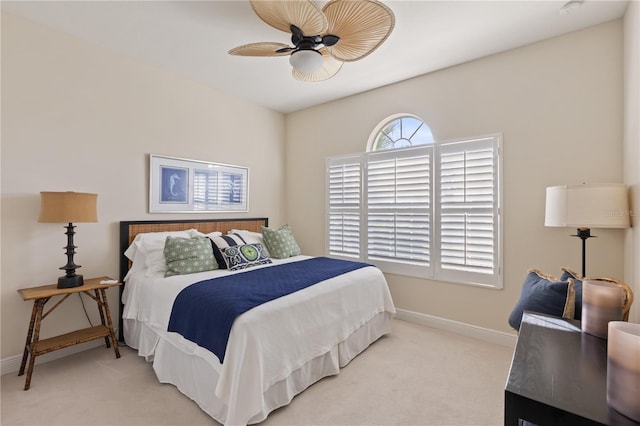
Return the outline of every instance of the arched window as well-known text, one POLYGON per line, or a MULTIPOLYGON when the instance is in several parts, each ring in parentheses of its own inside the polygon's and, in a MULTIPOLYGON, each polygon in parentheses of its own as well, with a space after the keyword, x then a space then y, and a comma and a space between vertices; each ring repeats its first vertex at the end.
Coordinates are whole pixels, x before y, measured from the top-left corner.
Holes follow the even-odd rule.
POLYGON ((414 114, 397 114, 382 121, 372 132, 367 143, 367 152, 327 158, 327 253, 332 256, 372 263, 389 273, 444 281, 502 288, 501 226, 500 155, 501 134, 436 142, 428 125, 414 114))
POLYGON ((377 151, 393 149, 405 148, 434 143, 433 133, 427 124, 417 116, 409 114, 396 114, 384 120, 376 127, 372 133, 368 143, 367 151, 377 151))

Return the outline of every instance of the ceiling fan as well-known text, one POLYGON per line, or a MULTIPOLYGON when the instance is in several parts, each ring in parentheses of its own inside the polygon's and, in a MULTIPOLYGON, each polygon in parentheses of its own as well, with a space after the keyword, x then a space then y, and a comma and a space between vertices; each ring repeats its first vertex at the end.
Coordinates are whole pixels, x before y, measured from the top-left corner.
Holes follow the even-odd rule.
POLYGON ((331 0, 321 8, 313 0, 250 0, 253 10, 264 22, 277 29, 291 34, 291 42, 293 46, 275 42, 259 42, 242 45, 229 50, 228 54, 243 56, 290 56, 293 77, 302 81, 318 82, 331 78, 341 69, 343 62, 357 61, 371 53, 385 41, 393 29, 395 22, 394 14, 387 6, 376 0, 331 0))

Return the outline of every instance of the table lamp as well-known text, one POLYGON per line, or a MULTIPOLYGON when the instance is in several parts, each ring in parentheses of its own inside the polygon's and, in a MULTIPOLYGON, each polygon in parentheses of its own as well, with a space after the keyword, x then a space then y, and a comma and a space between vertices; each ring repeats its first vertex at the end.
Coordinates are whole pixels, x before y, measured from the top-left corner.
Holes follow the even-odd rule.
POLYGON ((576 227, 578 232, 574 236, 582 239, 582 277, 586 276, 585 264, 586 258, 586 239, 596 236, 590 234, 590 228, 626 228, 630 226, 630 214, 628 204, 628 197, 626 185, 621 184, 584 184, 580 185, 560 185, 546 188, 545 226, 554 227, 576 227))
POLYGON ((58 278, 57 288, 69 288, 83 286, 83 276, 75 273, 76 269, 82 267, 74 263, 75 246, 73 240, 75 226, 72 223, 85 222, 97 222, 97 194, 70 192, 41 192, 41 207, 39 219, 38 221, 42 223, 66 223, 67 247, 66 245, 67 264, 59 269, 65 270, 65 276, 58 278))

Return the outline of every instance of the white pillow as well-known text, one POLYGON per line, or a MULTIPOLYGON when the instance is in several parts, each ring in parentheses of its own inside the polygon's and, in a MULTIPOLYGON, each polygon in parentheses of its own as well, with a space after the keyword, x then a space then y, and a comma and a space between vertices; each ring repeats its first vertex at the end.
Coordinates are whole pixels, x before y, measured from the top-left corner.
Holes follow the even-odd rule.
POLYGON ((171 231, 147 233, 138 234, 125 252, 125 256, 133 262, 131 270, 147 269, 146 274, 147 276, 166 272, 166 261, 163 253, 165 240, 167 236, 189 238, 204 235, 195 229, 180 231, 171 231))
MULTIPOLYGON (((145 264, 147 269, 146 272, 146 276, 152 276, 158 274, 164 275, 167 271, 166 260, 164 253, 164 248, 166 237, 161 240, 157 239, 143 240, 141 250, 144 254, 145 264)), ((191 236, 178 236, 176 237, 191 238, 191 236)))
POLYGON ((192 238, 192 236, 203 235, 195 229, 188 229, 190 230, 176 231, 154 232, 137 234, 133 241, 124 253, 126 257, 133 261, 134 261, 138 250, 141 246, 143 241, 148 240, 161 240, 164 242, 167 236, 192 238))
POLYGON ((230 229, 229 234, 235 233, 240 235, 246 242, 246 244, 262 244, 266 249, 266 245, 264 243, 264 239, 262 233, 245 230, 230 229))
POLYGON ((206 234, 194 229, 194 234, 192 237, 196 236, 203 237, 221 236, 222 234, 222 232, 218 231, 216 231, 206 234))

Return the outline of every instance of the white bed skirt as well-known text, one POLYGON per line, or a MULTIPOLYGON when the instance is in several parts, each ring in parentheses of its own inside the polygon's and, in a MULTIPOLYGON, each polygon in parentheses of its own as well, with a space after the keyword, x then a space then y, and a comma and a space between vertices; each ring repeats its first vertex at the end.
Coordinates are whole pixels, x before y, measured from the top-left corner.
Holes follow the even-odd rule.
POLYGON ((253 424, 265 420, 270 412, 291 402, 294 396, 303 391, 309 386, 324 377, 337 374, 340 368, 346 366, 351 360, 379 338, 391 331, 391 320, 394 314, 382 311, 324 354, 313 359, 292 372, 288 377, 272 385, 264 391, 264 403, 260 412, 254 413, 238 413, 215 396, 221 366, 214 354, 175 334, 153 329, 144 323, 129 319, 124 320, 123 329, 126 343, 151 363, 160 382, 173 384, 184 394, 196 402, 202 410, 219 422, 228 425, 245 424, 237 419, 250 419, 245 423, 253 424))

